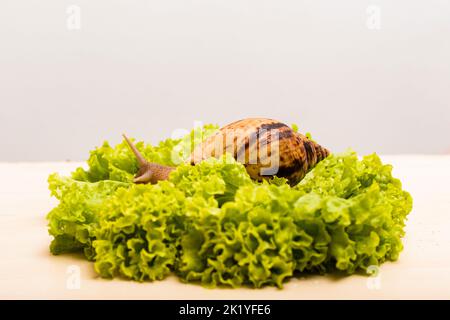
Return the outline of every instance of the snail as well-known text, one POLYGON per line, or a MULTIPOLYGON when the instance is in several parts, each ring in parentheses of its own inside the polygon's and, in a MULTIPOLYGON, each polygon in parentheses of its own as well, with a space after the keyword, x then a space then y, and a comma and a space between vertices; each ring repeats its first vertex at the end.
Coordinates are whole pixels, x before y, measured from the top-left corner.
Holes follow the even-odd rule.
MULTIPOLYGON (((260 181, 274 176, 286 178, 290 185, 295 185, 319 162, 329 155, 329 151, 307 137, 295 131, 285 124, 275 120, 262 118, 248 118, 231 123, 223 127, 215 134, 207 138, 194 149, 187 162, 194 165, 203 160, 212 157, 219 157, 228 151, 239 162, 243 164, 252 179, 260 181)), ((176 168, 148 162, 129 139, 123 135, 127 143, 136 157, 139 169, 133 181, 137 183, 156 183, 161 180, 167 180, 170 172, 176 168)))

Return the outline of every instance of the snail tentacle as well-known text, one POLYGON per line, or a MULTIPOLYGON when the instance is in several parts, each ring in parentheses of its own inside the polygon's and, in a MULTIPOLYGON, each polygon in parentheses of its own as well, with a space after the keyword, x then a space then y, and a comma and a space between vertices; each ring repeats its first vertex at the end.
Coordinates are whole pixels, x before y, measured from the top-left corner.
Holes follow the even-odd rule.
POLYGON ((141 168, 147 165, 148 163, 148 162, 139 151, 137 148, 125 134, 122 134, 122 135, 132 151, 136 157, 137 160, 140 168, 141 168))

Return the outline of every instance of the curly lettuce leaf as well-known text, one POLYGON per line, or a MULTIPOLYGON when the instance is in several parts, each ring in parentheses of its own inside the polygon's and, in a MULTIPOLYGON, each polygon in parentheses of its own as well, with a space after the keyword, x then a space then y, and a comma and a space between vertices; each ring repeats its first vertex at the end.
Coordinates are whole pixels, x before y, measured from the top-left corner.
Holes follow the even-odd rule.
POLYGON ((233 157, 227 154, 218 159, 214 158, 210 158, 203 161, 199 164, 195 166, 188 164, 183 164, 177 167, 175 171, 171 173, 169 180, 173 183, 188 196, 198 195, 207 199, 214 196, 220 204, 233 200, 235 194, 239 187, 253 183, 243 165, 235 161, 233 157))
POLYGON ((50 251, 54 254, 58 254, 75 251, 84 250, 88 258, 92 258, 91 245, 93 237, 92 231, 94 230, 99 218, 98 213, 103 207, 104 201, 115 192, 118 188, 129 186, 125 183, 105 180, 94 183, 79 181, 66 177, 62 177, 57 174, 52 174, 48 178, 50 193, 59 200, 59 205, 50 211, 47 216, 49 223, 49 232, 54 238, 50 246, 50 251))
MULTIPOLYGON (((155 185, 136 185, 129 182, 138 167, 126 144, 122 143, 113 148, 106 144, 91 153, 88 170, 78 169, 73 175, 73 179, 53 175, 49 177, 50 188, 61 204, 48 214, 50 234, 55 236, 50 249, 55 253, 83 250, 88 258, 94 261, 94 269, 103 277, 123 277, 139 281, 161 280, 173 271, 185 282, 197 282, 209 287, 224 285, 235 287, 244 286, 260 287, 270 285, 281 287, 288 278, 307 272, 329 273, 338 271, 351 274, 388 261, 395 261, 402 250, 405 220, 412 207, 412 198, 402 187, 400 181, 392 176, 392 166, 383 164, 375 153, 360 159, 353 150, 339 155, 331 155, 312 169, 298 185, 290 188, 285 179, 275 177, 261 183, 251 180, 244 167, 228 155, 218 159, 212 158, 195 165, 181 164, 172 172, 168 181, 162 181, 155 185)), ((173 165, 173 154, 192 147, 192 134, 178 140, 166 140, 155 147, 137 142, 138 147, 150 161, 173 165)), ((201 129, 213 133, 215 127, 201 129)))
POLYGON ((265 285, 275 285, 281 287, 283 281, 297 272, 331 272, 339 270, 350 274, 388 260, 395 261, 402 249, 401 239, 405 220, 412 207, 412 200, 409 194, 401 189, 399 181, 391 176, 391 167, 383 165, 376 155, 367 156, 361 162, 353 152, 324 159, 322 166, 312 170, 302 184, 294 188, 281 184, 251 184, 240 187, 233 202, 224 203, 219 214, 212 216, 200 216, 192 221, 192 227, 182 238, 181 264, 177 271, 185 281, 199 281, 205 285, 213 287, 220 284, 236 287, 247 284, 257 287, 265 285), (319 176, 323 179, 312 179, 319 176))
POLYGON ((155 185, 134 185, 128 189, 120 189, 106 201, 102 210, 99 214, 99 223, 94 232, 95 239, 92 244, 95 252, 95 261, 94 268, 102 277, 110 277, 121 276, 138 281, 151 280, 161 280, 169 273, 175 264, 177 251, 176 244, 179 236, 184 227, 183 217, 185 206, 185 195, 169 182, 165 181, 155 185))

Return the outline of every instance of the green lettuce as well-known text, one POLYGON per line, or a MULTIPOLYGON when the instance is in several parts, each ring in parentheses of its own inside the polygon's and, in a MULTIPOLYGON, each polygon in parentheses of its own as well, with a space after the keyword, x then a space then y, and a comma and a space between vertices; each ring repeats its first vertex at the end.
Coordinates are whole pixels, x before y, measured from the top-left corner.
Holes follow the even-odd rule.
POLYGON ((311 170, 299 184, 291 188, 282 177, 259 183, 251 180, 244 167, 228 155, 218 159, 210 158, 194 166, 173 161, 174 152, 183 159, 189 157, 185 150, 190 150, 205 137, 218 130, 216 126, 206 126, 178 140, 168 139, 154 147, 140 142, 136 145, 150 161, 177 166, 167 181, 161 181, 155 185, 136 185, 130 182, 137 169, 137 164, 124 142, 112 148, 107 143, 91 152, 87 170, 77 169, 70 178, 52 174, 49 179, 51 193, 61 201, 48 215, 50 233, 54 238, 49 249, 55 254, 73 251, 84 251, 87 258, 94 261, 94 270, 104 278, 122 277, 139 281, 161 280, 173 272, 184 282, 197 282, 209 287, 221 285, 236 287, 245 286, 260 287, 270 285, 281 287, 287 279, 304 273, 363 272, 371 266, 398 259, 401 250, 406 217, 412 208, 412 197, 402 189, 401 182, 392 176, 392 167, 382 163, 376 154, 360 158, 351 150, 339 155, 331 155, 311 170))
POLYGON ((84 250, 86 255, 89 259, 93 258, 92 244, 93 236, 93 231, 97 226, 99 218, 99 213, 103 207, 104 201, 113 194, 116 189, 130 186, 127 183, 105 180, 94 183, 79 181, 66 177, 62 177, 57 174, 51 174, 48 179, 50 193, 60 201, 58 205, 48 213, 47 218, 49 221, 49 232, 54 238, 51 243, 50 250, 53 254, 58 254, 80 250, 84 250))
POLYGON ((128 278, 140 281, 147 280, 159 280, 164 278, 175 264, 177 252, 177 240, 184 229, 184 223, 185 195, 174 187, 170 182, 165 181, 155 185, 134 185, 127 189, 119 189, 114 196, 105 201, 103 210, 99 215, 99 224, 94 232, 95 238, 93 245, 96 254, 94 268, 102 277, 114 277, 119 275, 128 278))

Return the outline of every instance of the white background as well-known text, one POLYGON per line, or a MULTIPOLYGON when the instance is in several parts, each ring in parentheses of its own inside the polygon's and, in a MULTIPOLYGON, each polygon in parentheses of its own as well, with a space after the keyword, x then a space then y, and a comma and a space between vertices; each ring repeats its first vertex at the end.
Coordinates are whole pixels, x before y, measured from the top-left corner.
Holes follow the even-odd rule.
POLYGON ((444 153, 450 150, 450 1, 364 0, 341 1, 209 0, 195 1, 177 0, 153 1, 121 0, 72 1, 58 0, 1 0, 0 8, 0 161, 84 160, 90 149, 106 140, 118 143, 122 132, 152 143, 170 135, 177 128, 191 128, 195 120, 223 124, 245 117, 262 116, 299 124, 301 132, 310 131, 315 139, 333 151, 341 151, 350 146, 361 153, 444 153), (77 4, 81 9, 81 30, 68 30, 66 8, 77 4), (381 30, 374 30, 367 27, 369 5, 377 5, 381 11, 381 30))

